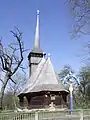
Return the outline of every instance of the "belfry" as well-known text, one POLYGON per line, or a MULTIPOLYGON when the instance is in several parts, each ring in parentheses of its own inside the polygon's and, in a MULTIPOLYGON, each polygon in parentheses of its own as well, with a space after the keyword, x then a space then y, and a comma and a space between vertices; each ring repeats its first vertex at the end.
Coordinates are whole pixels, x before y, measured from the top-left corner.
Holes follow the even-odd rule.
POLYGON ((30 52, 28 56, 29 64, 29 80, 28 78, 27 82, 22 90, 18 96, 20 101, 20 105, 23 107, 27 107, 28 109, 37 108, 49 108, 52 103, 55 108, 67 108, 68 104, 68 96, 69 92, 68 91, 62 84, 56 72, 55 71, 53 66, 51 62, 50 55, 49 53, 47 58, 46 56, 45 58, 46 54, 41 50, 40 45, 40 38, 39 31, 40 27, 39 20, 40 14, 38 9, 37 12, 37 16, 36 29, 35 36, 34 47, 31 52, 30 52), (27 101, 27 104, 24 104, 24 99, 28 100, 27 101))

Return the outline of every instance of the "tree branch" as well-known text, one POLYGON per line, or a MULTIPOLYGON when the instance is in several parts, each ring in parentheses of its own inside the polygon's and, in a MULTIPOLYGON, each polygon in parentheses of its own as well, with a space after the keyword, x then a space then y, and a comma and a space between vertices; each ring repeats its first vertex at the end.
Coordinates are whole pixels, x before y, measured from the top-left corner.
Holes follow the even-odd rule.
POLYGON ((16 83, 11 77, 10 79, 15 85, 16 83))
POLYGON ((13 33, 13 35, 17 39, 18 42, 18 45, 19 45, 19 50, 20 50, 20 57, 21 59, 18 62, 17 66, 14 69, 12 73, 12 75, 16 72, 20 66, 23 60, 23 48, 22 48, 21 38, 22 38, 22 33, 19 31, 19 29, 16 30, 18 31, 18 34, 12 31, 11 31, 13 33), (19 34, 19 35, 18 35, 19 34))
POLYGON ((0 80, 4 85, 4 82, 1 78, 0 80))

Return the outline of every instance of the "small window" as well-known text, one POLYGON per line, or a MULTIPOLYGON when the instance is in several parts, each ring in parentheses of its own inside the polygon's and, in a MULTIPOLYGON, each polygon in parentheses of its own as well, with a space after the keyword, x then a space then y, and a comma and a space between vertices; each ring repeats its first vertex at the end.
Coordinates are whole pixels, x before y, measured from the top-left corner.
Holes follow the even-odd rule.
POLYGON ((51 100, 55 100, 55 95, 51 95, 51 100))

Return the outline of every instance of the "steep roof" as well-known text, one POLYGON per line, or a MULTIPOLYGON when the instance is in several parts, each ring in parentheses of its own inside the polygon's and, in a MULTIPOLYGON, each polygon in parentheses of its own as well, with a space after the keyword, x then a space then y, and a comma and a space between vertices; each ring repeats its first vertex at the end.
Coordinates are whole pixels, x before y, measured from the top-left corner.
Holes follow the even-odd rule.
POLYGON ((44 91, 64 91, 68 92, 64 87, 60 81, 59 83, 59 78, 57 74, 55 72, 53 66, 51 62, 50 57, 46 58, 48 59, 42 58, 42 59, 37 68, 36 71, 35 71, 27 82, 24 88, 20 94, 25 93, 37 92, 44 91))

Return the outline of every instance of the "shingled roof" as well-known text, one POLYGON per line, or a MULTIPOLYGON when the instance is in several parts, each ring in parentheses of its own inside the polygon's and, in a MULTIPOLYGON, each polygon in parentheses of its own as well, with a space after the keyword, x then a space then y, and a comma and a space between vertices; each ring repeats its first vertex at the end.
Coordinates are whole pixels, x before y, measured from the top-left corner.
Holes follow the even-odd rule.
POLYGON ((68 92, 68 90, 66 90, 60 81, 58 76, 54 70, 53 66, 51 62, 50 57, 49 57, 46 59, 43 57, 36 70, 32 75, 30 78, 27 82, 20 94, 30 93, 33 92, 48 91, 63 91, 68 92))

